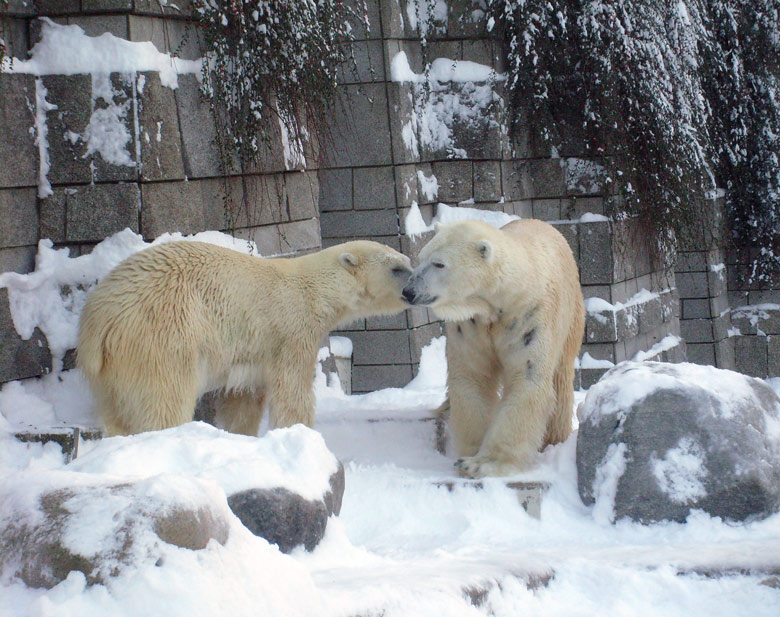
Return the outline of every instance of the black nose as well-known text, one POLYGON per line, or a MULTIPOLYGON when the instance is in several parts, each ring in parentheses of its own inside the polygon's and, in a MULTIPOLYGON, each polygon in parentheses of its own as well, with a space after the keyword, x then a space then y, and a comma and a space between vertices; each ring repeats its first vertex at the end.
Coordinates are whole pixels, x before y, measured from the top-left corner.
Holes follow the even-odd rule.
POLYGON ((414 288, 409 287, 405 287, 402 292, 403 297, 409 304, 413 304, 416 294, 413 289, 414 288))

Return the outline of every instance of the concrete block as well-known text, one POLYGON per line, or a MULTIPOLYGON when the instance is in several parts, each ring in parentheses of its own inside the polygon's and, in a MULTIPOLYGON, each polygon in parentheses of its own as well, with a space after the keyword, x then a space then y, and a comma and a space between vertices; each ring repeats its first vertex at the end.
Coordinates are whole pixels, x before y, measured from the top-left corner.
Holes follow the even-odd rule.
POLYGON ((65 239, 69 242, 98 242, 111 235, 126 228, 139 232, 138 218, 140 201, 140 192, 137 183, 120 183, 118 184, 97 184, 54 190, 65 194, 66 216, 65 239))
POLYGON ((34 16, 36 12, 36 3, 32 0, 10 0, 6 3, 0 2, 0 15, 34 16))
POLYGON ((158 72, 146 72, 142 95, 139 100, 138 118, 139 122, 142 166, 142 178, 147 181, 184 179, 185 175, 182 156, 181 138, 174 91, 162 85, 158 72))
POLYGON ((681 299, 696 298, 707 298, 710 296, 708 282, 708 277, 706 272, 678 272, 675 276, 677 288, 681 299))
POLYGON ((37 244, 39 233, 39 223, 36 188, 16 188, 14 189, 0 189, 0 244, 0 248, 17 247, 37 244))
POLYGON ((46 339, 37 328, 30 339, 25 341, 20 338, 14 327, 9 305, 8 292, 6 288, 0 288, 0 339, 3 343, 0 347, 0 383, 42 375, 51 371, 51 356, 46 339))
POLYGON ((92 37, 99 36, 105 33, 109 33, 119 38, 127 40, 129 35, 128 18, 126 15, 114 14, 102 14, 98 15, 86 15, 72 16, 67 18, 68 25, 76 25, 84 30, 85 34, 92 37))
POLYGON ((761 336, 737 336, 735 339, 735 362, 736 370, 744 374, 755 377, 766 378, 768 371, 768 349, 767 337, 761 336))
POLYGON ((35 126, 36 90, 34 78, 29 75, 0 73, 0 127, 2 127, 2 139, 0 139, 0 187, 38 186, 38 151, 34 142, 35 136, 30 129, 35 126))
POLYGON ((637 305, 631 305, 615 312, 617 335, 618 340, 628 340, 637 337, 640 333, 640 328, 639 315, 641 311, 641 306, 637 305))
POLYGON ((206 187, 217 181, 220 197, 224 197, 225 226, 228 228, 260 226, 289 221, 289 209, 287 201, 287 189, 284 177, 281 173, 262 175, 252 175, 207 181, 206 187))
POLYGON ((133 0, 81 0, 81 8, 82 12, 89 13, 95 12, 100 13, 117 11, 120 12, 127 12, 133 9, 133 0))
POLYGON ((311 218, 306 220, 302 220, 279 224, 280 247, 282 253, 293 253, 312 252, 321 249, 320 231, 319 220, 316 218, 311 218))
POLYGON ((577 225, 564 224, 555 226, 558 231, 562 234, 567 241, 574 257, 575 261, 579 264, 580 255, 579 244, 579 231, 577 225))
POLYGON ((713 335, 712 323, 712 319, 683 319, 680 323, 680 332, 686 343, 712 343, 715 339, 713 335))
POLYGON ((377 316, 366 318, 366 328, 370 330, 406 330, 407 326, 406 312, 402 312, 394 315, 384 316, 377 316))
POLYGON ((555 221, 561 219, 561 199, 534 199, 532 202, 533 214, 533 218, 546 221, 555 221))
MULTIPOLYGON (((178 87, 174 92, 180 125, 182 144, 182 155, 185 175, 189 178, 215 177, 223 174, 224 169, 217 145, 217 133, 214 118, 208 103, 202 100, 197 75, 183 74, 178 76, 178 87)), ((237 158, 227 162, 229 169, 240 170, 240 165, 237 158)))
POLYGON ((0 273, 9 272, 16 272, 24 274, 34 271, 35 259, 37 252, 37 246, 32 245, 23 247, 3 248, 0 249, 0 273))
POLYGON ((588 159, 571 157, 573 158, 557 159, 564 162, 565 170, 565 184, 567 194, 572 195, 598 194, 603 192, 604 186, 604 175, 605 171, 598 161, 588 159))
POLYGON ((432 170, 437 179, 439 187, 438 196, 439 201, 447 203, 455 203, 474 198, 472 171, 472 165, 471 161, 440 161, 432 163, 432 170))
POLYGON ((379 365, 359 366, 353 365, 352 372, 352 390, 354 394, 369 392, 390 387, 402 388, 412 380, 412 364, 403 364, 401 365, 379 365))
POLYGON ((51 184, 74 183, 86 183, 92 181, 91 158, 87 153, 87 146, 84 139, 92 114, 92 77, 88 75, 51 75, 42 77, 42 85, 46 90, 46 99, 49 104, 57 107, 46 112, 46 119, 49 162, 50 166, 47 177, 51 184))
POLYGON ((245 228, 232 231, 232 235, 236 237, 256 244, 259 254, 265 257, 273 257, 282 254, 281 244, 279 230, 276 225, 264 226, 245 228))
POLYGON ((416 328, 427 325, 431 322, 431 318, 427 309, 423 307, 413 307, 405 311, 407 318, 409 328, 416 328))
POLYGON ((780 290, 758 290, 754 291, 752 290, 748 292, 748 300, 750 305, 765 304, 776 304, 780 303, 780 290))
POLYGON ((225 215, 220 190, 220 181, 215 179, 172 182, 147 183, 142 185, 141 192, 142 197, 141 232, 145 238, 155 238, 163 233, 178 231, 185 234, 190 234, 205 230, 222 229, 225 222, 225 215))
POLYGON ((358 168, 353 169, 353 202, 355 210, 384 209, 391 209, 395 207, 395 180, 392 166, 382 167, 358 168))
POLYGON ((653 298, 642 304, 637 306, 638 311, 639 331, 643 333, 648 333, 663 324, 663 306, 660 297, 653 298))
POLYGON ((770 378, 780 377, 780 336, 769 336, 767 339, 768 358, 767 377, 770 378))
POLYGON ((106 129, 105 124, 107 109, 111 120, 108 130, 119 133, 121 130, 126 141, 122 152, 116 152, 111 147, 105 151, 99 150, 91 156, 92 182, 133 181, 138 179, 137 143, 136 126, 133 108, 134 86, 133 81, 137 76, 118 73, 113 73, 109 76, 92 75, 92 95, 94 99, 89 131, 93 123, 96 123, 98 136, 106 129))
POLYGON ((595 298, 599 298, 611 303, 615 301, 621 301, 619 300, 614 300, 612 293, 612 286, 606 285, 590 285, 581 287, 584 299, 595 298))
POLYGON ((382 21, 380 15, 380 0, 367 0, 365 4, 365 8, 354 0, 347 0, 344 4, 353 9, 360 19, 350 21, 353 27, 352 32, 354 40, 376 39, 382 37, 382 21), (364 10, 369 22, 368 28, 361 22, 364 15, 364 10))
POLYGON ((389 125, 393 159, 396 164, 415 163, 421 160, 419 129, 414 127, 418 124, 414 121, 415 116, 414 95, 412 85, 408 83, 387 82, 386 87, 390 112, 389 125))
POLYGON ((710 306, 710 300, 705 298, 699 298, 695 299, 684 299, 681 301, 682 307, 682 318, 686 320, 690 319, 709 318, 711 317, 710 306))
POLYGON ((598 343, 594 344, 589 342, 583 344, 580 353, 580 359, 587 352, 594 360, 606 360, 615 363, 619 361, 616 356, 615 347, 612 343, 598 343))
POLYGON ((702 365, 709 365, 714 366, 716 361, 715 346, 713 343, 694 343, 686 341, 687 358, 689 362, 702 365))
POLYGON ((321 216, 321 226, 323 237, 334 238, 350 238, 393 235, 399 233, 399 225, 396 210, 379 210, 323 212, 321 216))
POLYGON ((609 284, 613 282, 613 257, 612 253, 610 228, 608 222, 579 223, 580 269, 581 284, 609 284))
POLYGON ((739 330, 741 335, 756 335, 758 322, 753 320, 752 313, 746 313, 732 310, 730 314, 730 321, 733 327, 739 330))
POLYGON ((585 327, 586 335, 586 339, 588 343, 597 343, 614 342, 618 340, 616 324, 616 313, 612 311, 606 311, 597 313, 586 313, 585 327))
POLYGON ((570 219, 578 219, 586 214, 593 214, 604 215, 604 199, 601 197, 576 197, 566 201, 566 207, 564 207, 564 202, 562 199, 562 217, 570 219))
POLYGON ((501 197, 501 174, 500 163, 497 161, 474 161, 474 199, 479 202, 497 202, 501 197))
POLYGON ((319 183, 316 171, 295 171, 284 174, 284 178, 286 187, 287 209, 289 219, 294 221, 299 220, 307 220, 318 216, 317 200, 319 193, 319 183))
POLYGON ((597 383, 600 379, 607 371, 609 369, 591 369, 585 368, 579 370, 580 378, 580 388, 586 390, 597 383))
POLYGON ((405 330, 367 330, 363 332, 355 332, 350 335, 354 344, 353 361, 355 365, 378 364, 407 364, 411 362, 409 339, 409 333, 405 330))
POLYGON ((532 204, 532 200, 522 200, 518 201, 504 201, 504 211, 510 214, 514 214, 522 218, 533 218, 532 204))
POLYGON ((201 55, 198 43, 197 25, 187 21, 135 15, 129 15, 129 40, 136 42, 151 42, 160 52, 175 54, 182 59, 193 60, 198 59, 201 55))
POLYGON ((342 44, 347 59, 338 69, 338 80, 340 84, 354 84, 361 83, 382 82, 386 81, 383 42, 375 38, 374 40, 358 41, 342 44))
POLYGON ((336 210, 351 210, 353 206, 352 200, 353 184, 352 177, 353 171, 349 168, 341 169, 320 169, 318 172, 318 184, 319 188, 318 205, 320 212, 328 212, 336 210))
POLYGON ((335 167, 389 165, 393 163, 390 141, 383 137, 389 134, 388 101, 384 84, 365 84, 361 86, 344 86, 340 88, 341 98, 334 103, 331 114, 326 120, 333 139, 332 147, 327 148, 325 155, 326 165, 335 167))
POLYGON ((435 338, 442 336, 443 330, 441 322, 438 322, 410 330, 410 346, 412 361, 414 363, 419 364, 421 356, 422 349, 430 343, 435 338))
POLYGON ((38 9, 36 14, 46 16, 55 15, 74 14, 79 12, 80 8, 80 0, 36 0, 35 5, 38 9))
POLYGON ((708 270, 707 259, 707 253, 703 251, 697 251, 693 252, 681 252, 677 253, 676 258, 675 270, 678 272, 690 272, 695 271, 700 272, 704 272, 708 270))

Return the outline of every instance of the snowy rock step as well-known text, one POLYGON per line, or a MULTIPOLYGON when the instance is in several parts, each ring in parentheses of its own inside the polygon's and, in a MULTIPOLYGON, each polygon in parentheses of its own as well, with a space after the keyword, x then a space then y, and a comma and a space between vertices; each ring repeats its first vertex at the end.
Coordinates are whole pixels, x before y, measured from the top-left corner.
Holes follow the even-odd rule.
MULTIPOLYGON (((506 481, 505 487, 516 493, 519 503, 526 511, 530 516, 537 519, 541 519, 541 505, 543 497, 549 488, 550 484, 543 482, 534 482, 506 481)), ((457 487, 479 491, 484 489, 484 483, 478 480, 462 479, 454 479, 452 480, 443 480, 433 481, 434 485, 447 488, 450 492, 457 487)))
POLYGON ((78 457, 79 447, 80 441, 98 440, 102 438, 102 432, 98 429, 94 428, 72 427, 63 427, 53 428, 47 427, 46 429, 36 430, 33 428, 27 431, 22 431, 14 433, 15 438, 24 443, 38 443, 45 444, 51 442, 57 443, 61 447, 66 463, 78 457))

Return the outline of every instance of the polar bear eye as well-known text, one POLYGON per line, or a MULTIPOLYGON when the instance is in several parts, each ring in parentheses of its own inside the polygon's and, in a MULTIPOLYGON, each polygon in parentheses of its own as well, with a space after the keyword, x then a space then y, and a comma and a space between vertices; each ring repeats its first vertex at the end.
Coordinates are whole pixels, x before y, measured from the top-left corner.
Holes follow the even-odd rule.
POLYGON ((394 275, 398 275, 411 274, 410 270, 402 266, 396 266, 392 268, 392 272, 394 275))
POLYGON ((440 269, 445 268, 445 264, 441 262, 433 262, 432 264, 435 268, 439 268, 440 269))

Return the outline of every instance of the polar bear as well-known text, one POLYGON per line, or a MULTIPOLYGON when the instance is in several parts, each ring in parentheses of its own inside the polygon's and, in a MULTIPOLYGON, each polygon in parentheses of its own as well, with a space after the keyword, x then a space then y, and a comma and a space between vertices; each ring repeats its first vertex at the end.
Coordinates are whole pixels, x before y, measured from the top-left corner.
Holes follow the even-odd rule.
POLYGON ((572 420, 574 363, 583 339, 584 307, 577 266, 567 241, 552 225, 531 219, 512 222, 499 229, 477 220, 437 226, 437 234, 420 252, 419 263, 403 293, 409 304, 430 306, 446 323, 446 353, 448 364, 448 400, 442 408, 449 407, 450 421, 459 460, 455 463, 463 477, 506 475, 525 469, 542 446, 563 441, 570 435, 572 420))
POLYGON ((231 432, 257 436, 266 401, 270 410, 270 426, 276 428, 300 423, 312 427, 314 420, 313 380, 319 343, 336 325, 362 317, 395 313, 408 307, 400 294, 412 271, 408 257, 377 242, 361 241, 349 242, 296 258, 267 259, 200 242, 181 241, 162 244, 139 252, 120 264, 89 293, 80 318, 77 348, 78 364, 90 382, 100 414, 109 434, 129 434, 175 426, 192 420, 197 397, 209 391, 222 390, 217 422, 231 432))

